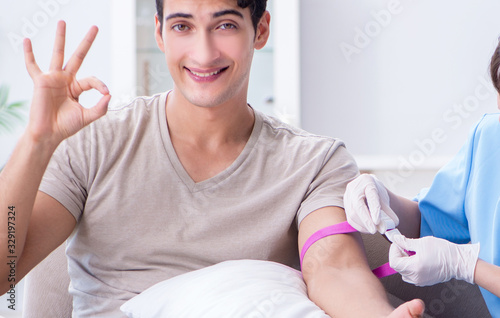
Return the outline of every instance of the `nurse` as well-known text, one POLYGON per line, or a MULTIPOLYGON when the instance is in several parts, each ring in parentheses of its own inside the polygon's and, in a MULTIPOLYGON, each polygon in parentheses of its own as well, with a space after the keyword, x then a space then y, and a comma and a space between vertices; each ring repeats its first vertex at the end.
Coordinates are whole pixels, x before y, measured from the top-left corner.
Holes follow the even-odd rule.
MULTIPOLYGON (((397 226, 402 235, 394 235, 389 253, 390 265, 401 274, 405 281, 421 287, 447 281, 454 278, 478 284, 490 312, 494 318, 500 317, 500 145, 500 129, 499 114, 485 114, 472 129, 465 144, 456 156, 437 173, 430 188, 422 190, 413 201, 407 199, 390 192, 375 176, 365 174, 352 181, 347 187, 344 201, 348 222, 360 232, 371 233, 379 232, 385 234, 387 230, 397 226), (410 257, 404 250, 417 252, 410 257)), ((492 58, 490 66, 491 77, 496 90, 500 93, 499 69, 500 65, 500 42, 492 58)), ((497 101, 500 109, 500 94, 497 101)))

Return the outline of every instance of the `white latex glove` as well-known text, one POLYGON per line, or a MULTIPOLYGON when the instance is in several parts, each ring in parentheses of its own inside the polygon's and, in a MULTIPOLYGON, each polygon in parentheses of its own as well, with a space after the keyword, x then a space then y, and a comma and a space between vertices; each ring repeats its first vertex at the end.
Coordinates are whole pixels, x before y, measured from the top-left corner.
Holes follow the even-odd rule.
POLYGON ((448 281, 453 278, 466 281, 472 284, 474 283, 474 273, 479 253, 479 243, 475 244, 455 244, 443 239, 429 236, 418 239, 409 239, 401 235, 396 235, 392 237, 393 243, 390 248, 389 255, 389 262, 391 267, 402 275, 403 281, 419 286, 426 286, 448 281), (410 256, 403 250, 414 251, 416 255, 410 256))
POLYGON ((363 233, 369 233, 373 234, 377 232, 383 234, 388 230, 393 229, 398 226, 399 220, 396 214, 390 207, 390 202, 388 193, 384 185, 372 174, 364 174, 351 181, 347 186, 344 198, 344 206, 347 218, 349 224, 357 230, 363 233))

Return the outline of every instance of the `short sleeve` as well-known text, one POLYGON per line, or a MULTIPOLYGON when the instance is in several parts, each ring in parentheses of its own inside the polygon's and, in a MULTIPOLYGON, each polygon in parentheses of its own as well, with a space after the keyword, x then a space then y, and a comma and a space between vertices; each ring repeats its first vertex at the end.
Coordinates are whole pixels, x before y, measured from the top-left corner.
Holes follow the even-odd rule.
POLYGON ((456 243, 469 243, 470 237, 468 222, 465 211, 465 202, 473 158, 474 144, 478 124, 472 129, 466 142, 454 158, 442 168, 438 172, 435 177, 430 188, 422 190, 415 199, 419 203, 419 207, 421 214, 421 229, 420 233, 421 237, 426 236, 434 236, 446 239, 456 243))
POLYGON ((88 172, 88 151, 90 151, 90 141, 87 136, 87 129, 67 139, 61 143, 54 153, 44 174, 39 190, 54 198, 66 208, 75 218, 78 222, 84 208, 87 196, 88 172))
POLYGON ((300 225, 301 221, 310 213, 318 209, 329 206, 337 206, 343 208, 343 198, 347 184, 360 174, 356 163, 353 157, 346 149, 342 141, 335 140, 325 156, 323 163, 314 179, 310 184, 297 214, 297 224, 300 225))

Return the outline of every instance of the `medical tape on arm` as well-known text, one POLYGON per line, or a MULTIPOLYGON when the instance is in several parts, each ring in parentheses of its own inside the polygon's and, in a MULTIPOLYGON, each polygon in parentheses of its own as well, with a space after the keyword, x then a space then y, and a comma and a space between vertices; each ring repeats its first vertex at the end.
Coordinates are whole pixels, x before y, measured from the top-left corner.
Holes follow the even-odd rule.
MULTIPOLYGON (((329 236, 339 234, 344 234, 356 232, 358 231, 354 228, 346 221, 346 222, 339 223, 319 230, 306 240, 301 252, 300 259, 301 269, 304 256, 307 251, 314 243, 323 238, 329 236)), ((372 271, 376 277, 381 278, 398 273, 390 267, 389 262, 381 266, 376 268, 372 271)), ((407 252, 410 254, 415 254, 412 252, 407 252)))

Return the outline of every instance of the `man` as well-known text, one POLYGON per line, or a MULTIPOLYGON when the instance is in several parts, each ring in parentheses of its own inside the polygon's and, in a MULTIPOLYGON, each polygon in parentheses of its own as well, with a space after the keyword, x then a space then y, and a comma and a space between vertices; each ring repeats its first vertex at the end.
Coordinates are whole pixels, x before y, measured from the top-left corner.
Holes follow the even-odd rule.
MULTIPOLYGON (((124 317, 119 310, 120 305, 155 283, 182 273, 231 259, 251 258, 275 261, 292 266, 298 266, 297 241, 300 247, 316 230, 345 220, 341 202, 346 183, 358 174, 357 167, 339 140, 317 136, 286 125, 253 110, 247 103, 248 80, 253 51, 264 47, 268 39, 270 16, 265 10, 265 1, 207 0, 166 0, 157 2, 156 40, 165 57, 175 84, 172 91, 135 101, 104 116, 110 97, 106 86, 95 77, 76 81, 75 76, 98 31, 94 26, 63 69, 65 25, 59 22, 49 73, 42 73, 36 64, 29 40, 25 41, 26 65, 35 85, 29 125, 0 177, 0 207, 12 206, 16 212, 16 238, 17 274, 19 279, 66 239, 69 271, 72 281, 70 291, 74 299, 74 317, 124 317), (96 89, 104 95, 94 108, 85 110, 78 103, 78 96, 88 89, 96 89)), ((304 275, 311 299, 333 317, 364 317, 369 316, 418 317, 424 309, 419 300, 403 305, 393 312, 381 285, 368 268, 359 236, 350 234, 326 238, 313 245, 304 258, 304 275)), ((8 289, 8 268, 2 268, 3 290, 8 289)), ((2 228, 8 228, 4 217, 2 228)))

